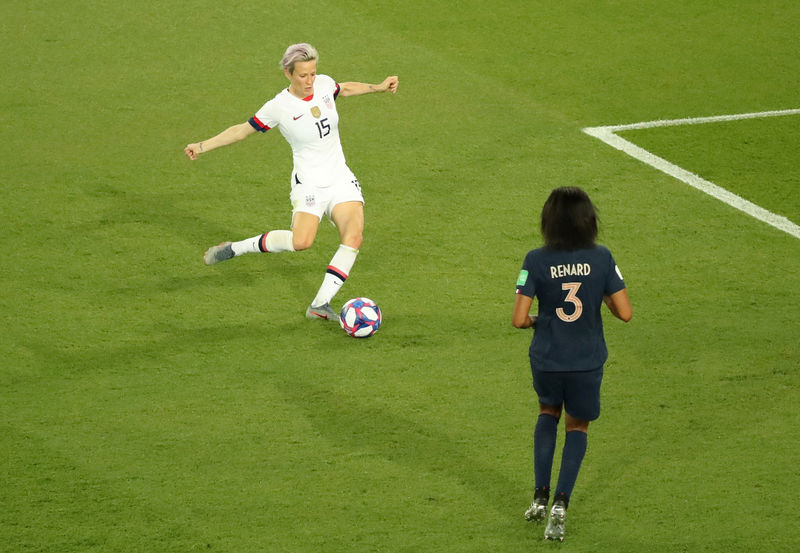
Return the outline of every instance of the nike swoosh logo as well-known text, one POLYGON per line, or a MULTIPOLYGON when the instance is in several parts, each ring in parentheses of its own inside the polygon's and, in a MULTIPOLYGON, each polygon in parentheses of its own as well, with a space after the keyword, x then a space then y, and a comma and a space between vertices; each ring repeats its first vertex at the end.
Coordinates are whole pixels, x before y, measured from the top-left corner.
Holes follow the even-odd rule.
POLYGON ((304 115, 306 114, 301 114, 301 115, 294 117, 293 116, 293 120, 297 120, 303 116, 304 115))

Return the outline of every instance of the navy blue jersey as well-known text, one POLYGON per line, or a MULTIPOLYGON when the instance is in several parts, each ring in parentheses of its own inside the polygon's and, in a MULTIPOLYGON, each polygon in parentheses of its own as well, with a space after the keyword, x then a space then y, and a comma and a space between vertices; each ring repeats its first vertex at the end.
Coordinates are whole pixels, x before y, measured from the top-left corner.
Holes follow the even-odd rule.
POLYGON ((517 292, 538 300, 538 318, 530 349, 531 365, 534 370, 547 371, 585 371, 602 367, 608 355, 603 332, 601 310, 604 296, 611 295, 625 288, 625 284, 610 252, 606 247, 598 245, 592 248, 576 250, 553 250, 545 247, 530 251, 525 257, 517 284, 517 292))

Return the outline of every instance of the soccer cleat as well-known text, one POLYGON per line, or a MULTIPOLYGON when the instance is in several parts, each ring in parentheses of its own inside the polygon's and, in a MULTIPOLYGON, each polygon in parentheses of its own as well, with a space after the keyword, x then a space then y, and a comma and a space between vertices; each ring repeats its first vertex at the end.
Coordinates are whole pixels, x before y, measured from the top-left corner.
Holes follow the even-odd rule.
POLYGON ((549 499, 549 489, 545 487, 535 489, 534 499, 529 508, 525 511, 524 516, 527 521, 541 521, 546 518, 547 510, 547 506, 549 499))
POLYGON ((524 516, 527 521, 540 521, 544 520, 546 516, 547 506, 546 504, 540 503, 535 499, 531 504, 529 508, 525 511, 524 516))
POLYGON ((322 319, 332 321, 339 321, 339 314, 331 308, 330 304, 327 303, 321 306, 308 306, 306 313, 306 318, 311 319, 322 319))
POLYGON ((231 242, 223 242, 216 246, 213 246, 206 251, 204 255, 204 261, 206 265, 211 265, 230 259, 234 257, 234 253, 231 246, 231 242))
POLYGON ((566 507, 565 503, 561 500, 557 499, 552 506, 544 534, 545 539, 563 541, 565 533, 566 507))

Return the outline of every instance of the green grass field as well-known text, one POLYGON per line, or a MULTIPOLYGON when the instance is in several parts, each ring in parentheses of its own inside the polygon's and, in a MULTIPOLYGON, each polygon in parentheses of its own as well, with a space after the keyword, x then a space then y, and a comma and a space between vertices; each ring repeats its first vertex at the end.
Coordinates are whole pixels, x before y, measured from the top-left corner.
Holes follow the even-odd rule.
MULTIPOLYGON (((797 435, 800 392, 800 240, 728 206, 580 132, 583 127, 664 119, 800 108, 800 63, 795 2, 504 2, 327 2, 281 5, 252 2, 9 2, 0 6, 0 100, 1 264, 0 415, 0 550, 6 552, 531 552, 792 552, 800 550, 797 435), (573 496, 563 545, 549 543, 521 515, 532 497, 532 438, 537 409, 526 357, 530 334, 510 327, 514 283, 525 252, 539 244, 538 213, 552 187, 576 184, 586 188, 602 213, 601 242, 610 247, 625 276, 635 313, 630 325, 606 318, 608 350, 602 417, 590 428, 589 449, 573 496), (367 230, 361 255, 336 304, 362 294, 379 301, 385 326, 370 340, 350 340, 339 328, 302 317, 338 241, 334 228, 324 225, 312 250, 296 254, 254 255, 209 268, 200 261, 207 246, 289 225, 290 150, 276 132, 188 161, 182 148, 248 118, 286 83, 277 63, 288 43, 309 41, 321 51, 319 70, 339 80, 378 82, 390 73, 401 76, 398 95, 339 99, 345 155, 366 191, 367 230)), ((626 138, 800 225, 799 115, 779 118, 633 131, 626 138)))

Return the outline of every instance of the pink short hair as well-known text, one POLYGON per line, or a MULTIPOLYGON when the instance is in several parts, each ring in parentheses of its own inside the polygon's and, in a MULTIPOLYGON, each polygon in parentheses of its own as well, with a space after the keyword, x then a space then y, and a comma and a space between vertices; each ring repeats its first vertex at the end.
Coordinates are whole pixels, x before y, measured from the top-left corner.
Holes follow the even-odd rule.
POLYGON ((280 63, 282 68, 293 75, 295 63, 316 60, 319 58, 317 50, 309 44, 305 43, 298 43, 288 47, 280 63))

